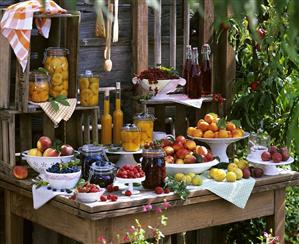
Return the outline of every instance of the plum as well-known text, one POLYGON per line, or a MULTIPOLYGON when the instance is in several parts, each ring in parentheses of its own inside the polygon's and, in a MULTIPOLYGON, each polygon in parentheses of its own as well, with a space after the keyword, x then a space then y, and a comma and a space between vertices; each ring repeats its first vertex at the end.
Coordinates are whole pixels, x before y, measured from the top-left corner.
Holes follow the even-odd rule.
POLYGON ((271 155, 276 152, 278 152, 278 148, 276 146, 272 145, 271 145, 268 150, 269 151, 271 155))
POLYGON ((278 153, 280 152, 276 152, 272 154, 272 158, 273 162, 278 163, 282 161, 282 154, 278 153))
POLYGON ((271 156, 270 152, 266 151, 265 151, 261 154, 261 158, 263 161, 267 161, 271 160, 271 156))
POLYGON ((253 175, 255 178, 259 178, 263 176, 264 172, 262 168, 254 168, 253 175))
POLYGON ((248 179, 251 175, 250 169, 247 167, 242 170, 243 172, 243 177, 244 179, 248 179))

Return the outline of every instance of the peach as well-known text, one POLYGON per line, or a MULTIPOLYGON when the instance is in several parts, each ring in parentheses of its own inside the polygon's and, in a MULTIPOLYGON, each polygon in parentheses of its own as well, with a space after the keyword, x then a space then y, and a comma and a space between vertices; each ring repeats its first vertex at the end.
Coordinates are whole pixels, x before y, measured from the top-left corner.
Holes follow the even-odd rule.
POLYGON ((214 133, 214 138, 219 138, 219 132, 218 131, 214 133))
POLYGON ((66 145, 62 145, 60 151, 61 149, 61 156, 66 156, 73 155, 74 151, 73 147, 71 145, 65 144, 66 145))
POLYGON ((183 144, 186 142, 186 138, 183 136, 181 135, 176 137, 176 141, 181 142, 183 144))
POLYGON ((184 160, 182 159, 176 159, 175 164, 184 164, 184 160))
POLYGON ((195 133, 196 128, 194 127, 188 127, 187 131, 187 135, 192 136, 193 136, 194 131, 195 133))
POLYGON ((14 166, 12 173, 13 173, 14 177, 20 180, 26 179, 28 176, 28 170, 26 166, 14 166))
POLYGON ((203 132, 208 130, 209 128, 209 123, 208 123, 205 121, 201 121, 197 123, 197 128, 202 130, 203 132))
POLYGON ((174 162, 174 157, 169 155, 164 158, 166 164, 173 164, 174 162))
POLYGON ((44 152, 46 149, 51 147, 52 146, 52 142, 50 138, 46 136, 41 136, 43 137, 40 137, 37 143, 37 148, 42 152, 44 152))
POLYGON ((37 148, 33 148, 29 150, 28 153, 29 156, 42 156, 42 152, 38 149, 37 148))
POLYGON ((184 147, 183 143, 181 142, 176 141, 173 143, 173 147, 174 151, 177 151, 184 147))
POLYGON ((51 148, 48 148, 44 151, 43 156, 46 157, 55 157, 59 156, 59 154, 55 149, 51 148))
POLYGON ((213 115, 211 114, 207 114, 204 116, 204 119, 207 123, 212 124, 210 123, 215 122, 215 119, 213 115))
POLYGON ((193 133, 193 135, 191 136, 199 138, 202 137, 203 133, 201 129, 196 129, 193 133))
POLYGON ((195 150, 195 151, 198 155, 205 156, 208 154, 208 149, 204 146, 197 146, 195 150))
POLYGON ((228 138, 229 136, 228 135, 228 131, 227 131, 224 129, 220 129, 218 133, 219 133, 218 136, 220 138, 228 138))
POLYGON ((204 132, 203 137, 206 138, 214 138, 214 132, 210 130, 208 130, 204 132))
POLYGON ((227 122, 226 125, 226 130, 231 131, 235 130, 236 129, 236 125, 235 124, 231 122, 227 122))
POLYGON ((197 159, 196 158, 194 155, 188 154, 184 159, 184 163, 187 164, 192 164, 196 163, 197 159))
POLYGON ((191 151, 193 151, 196 147, 196 143, 192 140, 187 140, 184 146, 186 146, 184 147, 191 151))
POLYGON ((214 132, 217 132, 218 131, 218 127, 216 123, 214 122, 213 122, 209 125, 208 129, 214 132))
POLYGON ((184 159, 186 156, 186 155, 190 153, 190 151, 184 148, 180 149, 176 152, 176 157, 180 159, 184 159))
POLYGON ((167 156, 168 155, 173 155, 174 154, 174 150, 173 147, 169 146, 167 146, 163 148, 167 156))
POLYGON ((232 131, 232 137, 234 138, 238 138, 243 136, 244 135, 244 131, 241 129, 236 129, 232 131))

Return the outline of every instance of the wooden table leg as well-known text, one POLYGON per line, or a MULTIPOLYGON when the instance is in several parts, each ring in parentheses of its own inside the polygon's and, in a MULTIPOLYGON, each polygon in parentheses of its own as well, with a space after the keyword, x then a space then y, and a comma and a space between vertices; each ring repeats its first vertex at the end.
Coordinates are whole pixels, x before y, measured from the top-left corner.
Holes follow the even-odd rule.
POLYGON ((267 217, 267 223, 268 229, 272 229, 273 233, 273 235, 278 236, 279 236, 280 240, 280 244, 284 244, 285 224, 285 188, 281 188, 283 189, 278 189, 274 191, 274 215, 267 217))
POLYGON ((8 244, 22 244, 23 242, 23 224, 24 220, 22 218, 15 215, 11 212, 11 194, 12 193, 7 190, 6 189, 4 193, 5 205, 5 243, 8 244))

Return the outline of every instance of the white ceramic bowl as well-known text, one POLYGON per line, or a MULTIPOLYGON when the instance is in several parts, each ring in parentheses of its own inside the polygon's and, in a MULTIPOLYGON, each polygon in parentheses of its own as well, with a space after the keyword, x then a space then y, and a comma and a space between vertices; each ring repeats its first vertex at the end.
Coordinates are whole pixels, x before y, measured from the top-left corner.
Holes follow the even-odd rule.
POLYGON ((89 203, 98 201, 100 197, 105 191, 106 190, 102 188, 98 188, 101 190, 98 192, 90 192, 88 193, 76 192, 76 197, 78 201, 86 203, 89 203))
POLYGON ((46 169, 50 168, 53 165, 57 163, 67 163, 73 160, 74 159, 74 155, 66 156, 53 157, 33 156, 28 155, 28 150, 22 153, 22 156, 33 169, 37 172, 43 174, 41 173, 45 173, 46 169))
POLYGON ((81 176, 81 170, 77 171, 79 172, 69 173, 60 174, 58 173, 52 173, 45 171, 45 179, 49 184, 52 188, 61 189, 71 189, 75 187, 79 180, 81 176))
POLYGON ((190 173, 194 173, 198 174, 203 172, 218 164, 219 162, 219 161, 215 159, 212 161, 200 163, 190 164, 166 164, 166 171, 168 175, 173 175, 177 173, 183 173, 185 174, 190 173))

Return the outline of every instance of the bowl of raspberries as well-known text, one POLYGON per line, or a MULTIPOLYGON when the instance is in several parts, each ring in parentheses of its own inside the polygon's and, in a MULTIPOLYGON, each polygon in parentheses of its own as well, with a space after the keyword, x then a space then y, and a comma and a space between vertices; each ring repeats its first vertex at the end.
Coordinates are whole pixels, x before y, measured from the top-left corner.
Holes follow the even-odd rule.
POLYGON ((77 200, 81 202, 88 203, 95 202, 99 200, 101 196, 105 191, 105 189, 99 187, 98 185, 89 183, 90 182, 86 182, 82 185, 77 186, 76 191, 76 196, 77 200))

